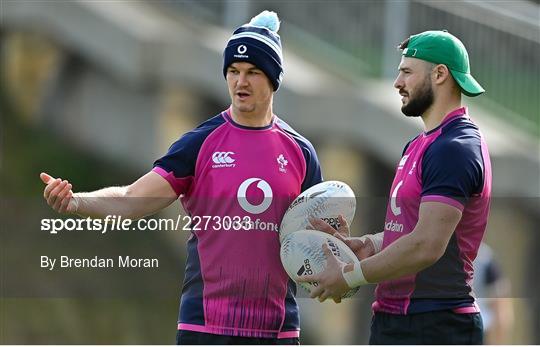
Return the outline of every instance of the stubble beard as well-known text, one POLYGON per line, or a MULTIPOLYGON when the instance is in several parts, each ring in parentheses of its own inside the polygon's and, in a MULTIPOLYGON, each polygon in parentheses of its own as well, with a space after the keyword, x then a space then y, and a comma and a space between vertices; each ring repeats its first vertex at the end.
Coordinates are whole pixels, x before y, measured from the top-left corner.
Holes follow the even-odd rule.
POLYGON ((433 103, 434 99, 433 89, 430 82, 429 78, 426 78, 422 87, 417 93, 416 97, 409 100, 409 102, 401 107, 401 110, 404 115, 408 117, 418 117, 422 115, 433 103))

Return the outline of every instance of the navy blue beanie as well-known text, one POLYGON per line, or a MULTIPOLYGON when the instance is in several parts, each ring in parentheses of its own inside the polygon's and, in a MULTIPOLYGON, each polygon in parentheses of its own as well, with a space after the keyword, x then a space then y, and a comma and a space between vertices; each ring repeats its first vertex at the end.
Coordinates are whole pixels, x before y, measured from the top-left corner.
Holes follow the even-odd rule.
POLYGON ((235 30, 228 42, 223 54, 224 60, 223 69, 223 73, 226 79, 227 69, 232 63, 239 61, 242 62, 248 62, 256 66, 263 71, 272 83, 274 91, 278 90, 283 77, 282 56, 282 51, 280 37, 277 33, 280 23, 276 13, 265 10, 255 17, 248 23, 235 30))

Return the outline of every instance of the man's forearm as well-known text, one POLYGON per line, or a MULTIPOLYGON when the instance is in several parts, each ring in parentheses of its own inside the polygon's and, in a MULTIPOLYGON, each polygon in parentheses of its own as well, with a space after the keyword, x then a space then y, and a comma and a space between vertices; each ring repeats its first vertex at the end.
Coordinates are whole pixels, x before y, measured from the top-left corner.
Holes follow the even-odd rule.
POLYGON ((395 279, 405 276, 415 274, 435 263, 444 254, 453 233, 461 217, 461 211, 453 206, 437 202, 425 202, 420 205, 418 222, 412 232, 401 237, 377 254, 361 261, 361 268, 366 280, 371 283, 378 283, 382 281, 395 279))
POLYGON ((128 186, 120 187, 109 187, 91 192, 77 193, 73 194, 71 185, 68 181, 53 177, 45 173, 40 173, 40 178, 46 185, 44 192, 44 197, 48 204, 57 212, 77 214, 84 217, 99 218, 104 218, 110 215, 120 216, 131 219, 136 219, 153 214, 168 206, 179 197, 168 181, 152 170, 128 186))
POLYGON ((432 255, 435 253, 428 251, 428 246, 421 241, 414 233, 410 233, 393 242, 391 246, 372 256, 361 261, 360 265, 363 273, 366 279, 369 283, 378 283, 382 281, 394 279, 407 275, 414 274, 433 264, 439 258, 432 255))
POLYGON ((78 193, 74 194, 74 198, 77 204, 76 214, 84 217, 99 218, 104 218, 108 215, 120 216, 131 219, 138 219, 151 214, 155 213, 169 205, 175 199, 171 197, 147 197, 135 196, 140 194, 131 191, 129 186, 123 187, 110 187, 91 192, 78 193))
POLYGON ((96 191, 75 193, 73 196, 77 205, 76 214, 84 217, 99 218, 104 218, 108 215, 119 215, 128 218, 127 213, 132 209, 126 198, 127 187, 108 187, 96 191))

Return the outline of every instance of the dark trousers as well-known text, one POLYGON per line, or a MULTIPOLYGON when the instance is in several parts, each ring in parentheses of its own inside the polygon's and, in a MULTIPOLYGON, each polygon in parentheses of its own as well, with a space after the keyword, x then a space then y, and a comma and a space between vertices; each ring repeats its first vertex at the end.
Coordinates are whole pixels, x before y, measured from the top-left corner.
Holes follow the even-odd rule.
POLYGON ((211 334, 184 330, 178 330, 176 340, 176 345, 299 345, 299 338, 286 338, 282 339, 272 338, 259 338, 243 337, 211 334))
POLYGON ((376 312, 372 319, 371 328, 371 333, 369 343, 375 345, 381 344, 388 345, 405 345, 414 344, 447 345, 458 344, 462 345, 483 344, 483 325, 480 313, 464 314, 458 314, 449 310, 422 313, 405 315, 398 315, 376 312))

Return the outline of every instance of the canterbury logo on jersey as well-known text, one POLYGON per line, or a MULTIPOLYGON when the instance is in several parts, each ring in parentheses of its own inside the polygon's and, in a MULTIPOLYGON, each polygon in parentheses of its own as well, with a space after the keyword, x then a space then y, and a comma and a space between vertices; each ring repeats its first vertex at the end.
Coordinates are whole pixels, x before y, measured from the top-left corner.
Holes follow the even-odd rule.
POLYGON ((231 157, 236 153, 232 152, 228 151, 230 152, 214 152, 212 156, 212 160, 214 164, 215 165, 212 165, 213 168, 230 167, 235 167, 236 163, 234 165, 235 159, 231 157))
POLYGON ((234 162, 236 160, 232 158, 231 155, 234 155, 234 152, 214 152, 212 156, 212 159, 214 163, 219 164, 225 164, 225 163, 229 164, 234 162))

